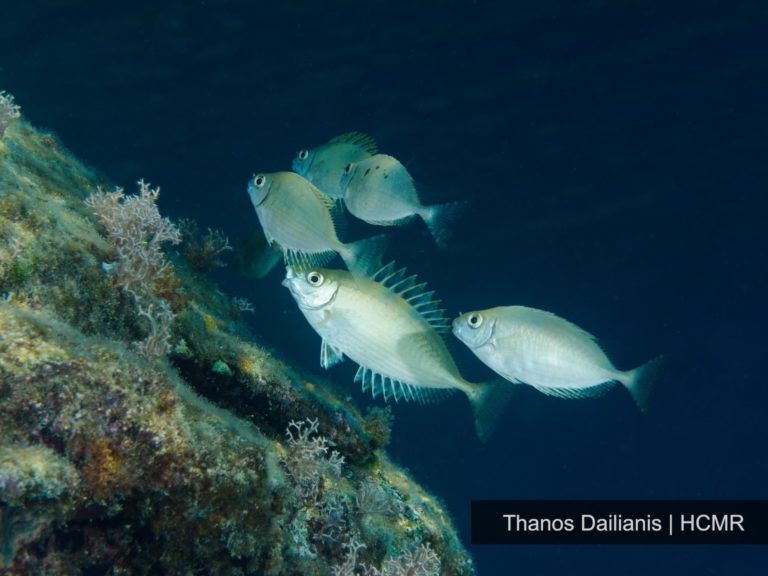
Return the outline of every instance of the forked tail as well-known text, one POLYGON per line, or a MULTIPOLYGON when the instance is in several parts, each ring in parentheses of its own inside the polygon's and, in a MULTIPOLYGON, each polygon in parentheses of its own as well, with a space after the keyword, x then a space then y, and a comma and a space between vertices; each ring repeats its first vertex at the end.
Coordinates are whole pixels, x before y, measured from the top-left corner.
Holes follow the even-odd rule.
POLYGON ((644 413, 648 412, 651 404, 654 386, 659 376, 663 363, 663 356, 658 356, 637 368, 626 372, 621 380, 622 384, 627 388, 639 409, 644 413))
POLYGON ((437 205, 427 206, 420 214, 439 248, 445 250, 450 239, 451 235, 451 227, 457 221, 468 205, 467 201, 459 201, 437 205))
POLYGON ((498 424, 507 404, 515 392, 515 385, 506 380, 498 380, 476 385, 474 393, 468 396, 474 412, 476 433, 480 441, 484 443, 488 441, 498 424))
POLYGON ((388 235, 379 235, 348 244, 342 244, 339 253, 352 275, 356 277, 366 277, 371 275, 381 268, 382 262, 382 257, 388 241, 388 235))

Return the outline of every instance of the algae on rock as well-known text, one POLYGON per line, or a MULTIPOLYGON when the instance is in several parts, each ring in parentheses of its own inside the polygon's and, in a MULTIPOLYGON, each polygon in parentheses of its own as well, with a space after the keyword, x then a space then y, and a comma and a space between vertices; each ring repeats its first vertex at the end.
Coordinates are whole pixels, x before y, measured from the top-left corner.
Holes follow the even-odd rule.
POLYGON ((443 506, 389 459, 381 447, 386 438, 387 413, 376 412, 369 421, 315 377, 292 368, 258 344, 233 312, 233 302, 178 256, 170 255, 173 269, 158 289, 174 311, 169 357, 150 360, 136 353, 130 344, 146 336, 135 302, 120 291, 107 268, 116 255, 84 200, 98 188, 111 189, 109 183, 73 158, 53 135, 36 130, 22 119, 10 123, 0 144, 0 512, 0 574, 84 574, 96 569, 109 574, 209 573, 214 574, 351 574, 370 569, 424 557, 425 566, 446 575, 474 573, 471 560, 461 545, 443 506), (295 456, 298 442, 304 442, 304 460, 295 456))

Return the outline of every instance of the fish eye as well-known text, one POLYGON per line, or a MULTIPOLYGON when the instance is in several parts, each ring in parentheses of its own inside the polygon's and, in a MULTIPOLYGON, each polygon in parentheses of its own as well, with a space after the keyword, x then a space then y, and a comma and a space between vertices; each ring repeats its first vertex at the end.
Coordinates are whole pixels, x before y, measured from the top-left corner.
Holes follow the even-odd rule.
POLYGON ((481 326, 483 322, 483 316, 478 313, 474 313, 469 316, 467 320, 468 324, 471 328, 475 329, 481 326))
POLYGON ((255 176, 253 182, 255 187, 258 188, 262 188, 264 185, 266 181, 266 177, 264 175, 260 174, 255 176))
POLYGON ((299 160, 306 160, 308 156, 308 151, 307 149, 303 149, 299 151, 298 156, 299 160))
POLYGON ((314 287, 318 287, 324 282, 324 277, 321 273, 314 271, 308 273, 306 277, 307 281, 310 285, 314 287))
POLYGON ((353 163, 348 163, 344 169, 344 175, 349 175, 352 170, 353 167, 353 163))

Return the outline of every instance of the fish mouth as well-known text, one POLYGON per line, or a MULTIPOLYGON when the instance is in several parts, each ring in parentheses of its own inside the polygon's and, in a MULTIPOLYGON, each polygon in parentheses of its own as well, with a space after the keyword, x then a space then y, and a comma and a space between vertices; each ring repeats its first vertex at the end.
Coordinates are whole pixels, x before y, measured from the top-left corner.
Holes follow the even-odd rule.
POLYGON ((283 286, 290 289, 290 281, 298 276, 297 275, 292 267, 288 266, 286 268, 286 275, 280 284, 283 286))
POLYGON ((460 315, 452 321, 452 333, 458 337, 459 335, 459 331, 462 324, 463 323, 462 316, 460 315))

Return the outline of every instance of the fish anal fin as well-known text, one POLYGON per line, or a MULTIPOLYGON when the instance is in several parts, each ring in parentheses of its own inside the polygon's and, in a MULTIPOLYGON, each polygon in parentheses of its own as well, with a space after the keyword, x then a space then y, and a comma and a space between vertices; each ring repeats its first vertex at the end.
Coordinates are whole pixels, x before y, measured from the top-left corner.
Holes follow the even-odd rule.
MULTIPOLYGON (((381 395, 386 402, 393 398, 396 403, 401 400, 410 401, 414 400, 421 403, 433 401, 443 390, 436 390, 437 395, 431 393, 431 389, 423 389, 417 386, 374 372, 368 368, 360 365, 354 379, 355 382, 361 382, 363 392, 370 390, 373 398, 381 395)), ((451 392, 446 389, 445 392, 451 392)))
POLYGON ((321 346, 321 357, 320 361, 321 365, 324 369, 327 369, 334 365, 343 361, 344 355, 340 349, 330 344, 323 338, 321 346))
POLYGON ((563 387, 557 388, 553 387, 533 386, 537 390, 547 395, 564 399, 577 399, 598 397, 604 394, 618 382, 611 380, 592 386, 581 388, 575 388, 563 387))

